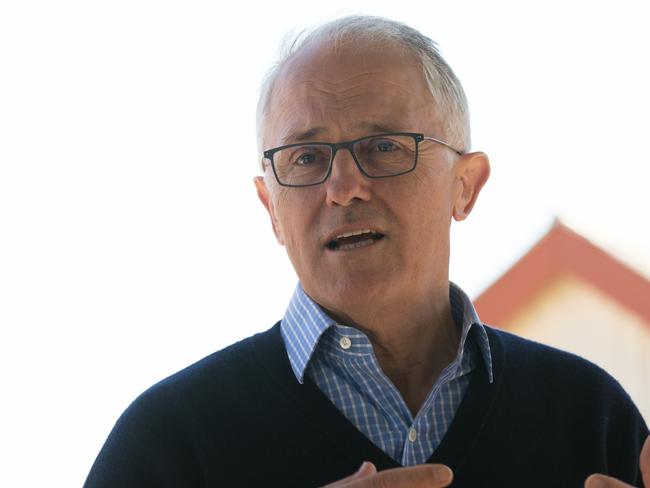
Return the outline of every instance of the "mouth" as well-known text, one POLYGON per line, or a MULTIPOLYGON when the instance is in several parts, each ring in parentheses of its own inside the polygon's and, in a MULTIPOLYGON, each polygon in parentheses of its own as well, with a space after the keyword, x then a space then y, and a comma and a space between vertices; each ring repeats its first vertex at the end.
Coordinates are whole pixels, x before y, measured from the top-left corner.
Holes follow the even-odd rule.
POLYGON ((371 245, 384 238, 384 234, 368 229, 359 229, 338 235, 329 241, 325 246, 330 250, 337 251, 350 250, 371 245))

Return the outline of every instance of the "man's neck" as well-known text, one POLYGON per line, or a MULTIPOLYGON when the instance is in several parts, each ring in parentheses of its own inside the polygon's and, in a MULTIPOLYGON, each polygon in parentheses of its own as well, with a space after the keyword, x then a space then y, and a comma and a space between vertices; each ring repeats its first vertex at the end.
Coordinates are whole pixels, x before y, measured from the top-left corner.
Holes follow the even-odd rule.
POLYGON ((442 371, 456 356, 460 338, 460 331, 453 321, 448 289, 439 291, 437 298, 419 301, 411 300, 409 304, 402 300, 397 304, 383 303, 384 307, 359 307, 359 312, 343 315, 327 310, 331 315, 341 323, 359 328, 368 335, 381 368, 402 395, 412 414, 416 415, 430 390, 442 371))

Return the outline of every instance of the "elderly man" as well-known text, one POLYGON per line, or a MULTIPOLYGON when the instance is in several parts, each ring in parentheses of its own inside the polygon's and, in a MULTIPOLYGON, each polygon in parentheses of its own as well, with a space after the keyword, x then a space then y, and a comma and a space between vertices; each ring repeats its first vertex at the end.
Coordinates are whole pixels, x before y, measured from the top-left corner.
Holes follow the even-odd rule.
POLYGON ((618 477, 590 476, 587 486, 650 485, 650 443, 639 456, 648 428, 627 395, 609 375, 582 359, 482 325, 468 298, 448 277, 450 222, 467 218, 490 172, 486 154, 470 151, 468 109, 461 85, 429 39, 404 24, 378 18, 349 17, 326 24, 300 39, 268 75, 259 103, 258 130, 264 176, 255 179, 258 195, 268 212, 278 242, 284 245, 300 280, 282 321, 269 330, 216 353, 161 382, 140 396, 119 419, 88 477, 87 487, 120 486, 343 486, 582 486, 593 472, 618 477))

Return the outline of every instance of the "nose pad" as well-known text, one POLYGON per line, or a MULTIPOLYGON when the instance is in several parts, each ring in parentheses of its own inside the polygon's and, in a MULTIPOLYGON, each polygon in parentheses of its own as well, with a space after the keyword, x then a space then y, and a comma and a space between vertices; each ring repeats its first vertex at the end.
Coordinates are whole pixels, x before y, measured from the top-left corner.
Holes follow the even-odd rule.
POLYGON ((332 164, 331 173, 329 178, 326 183, 327 187, 327 203, 331 205, 338 205, 347 206, 356 200, 368 201, 371 195, 370 190, 371 180, 362 173, 356 162, 352 153, 351 148, 340 148, 335 155, 332 164))
POLYGON ((333 177, 335 172, 343 174, 349 173, 348 177, 355 173, 359 173, 363 176, 354 158, 351 148, 343 148, 339 148, 333 158, 331 172, 333 177))

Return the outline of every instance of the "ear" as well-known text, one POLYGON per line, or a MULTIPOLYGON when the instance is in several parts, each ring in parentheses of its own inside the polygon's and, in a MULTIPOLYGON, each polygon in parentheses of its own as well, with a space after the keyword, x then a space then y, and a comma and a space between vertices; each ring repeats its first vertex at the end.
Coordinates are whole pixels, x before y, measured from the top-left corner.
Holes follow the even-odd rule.
POLYGON ((284 239, 283 239, 279 224, 276 217, 273 203, 271 199, 269 190, 263 176, 256 176, 254 179, 254 183, 256 187, 258 197, 268 212, 270 217, 274 233, 279 244, 284 245, 284 239))
POLYGON ((459 185, 456 192, 452 211, 454 219, 458 221, 464 220, 470 213, 477 199, 481 189, 488 179, 490 172, 490 167, 489 160, 486 154, 481 152, 474 152, 463 155, 457 163, 456 179, 459 185))

